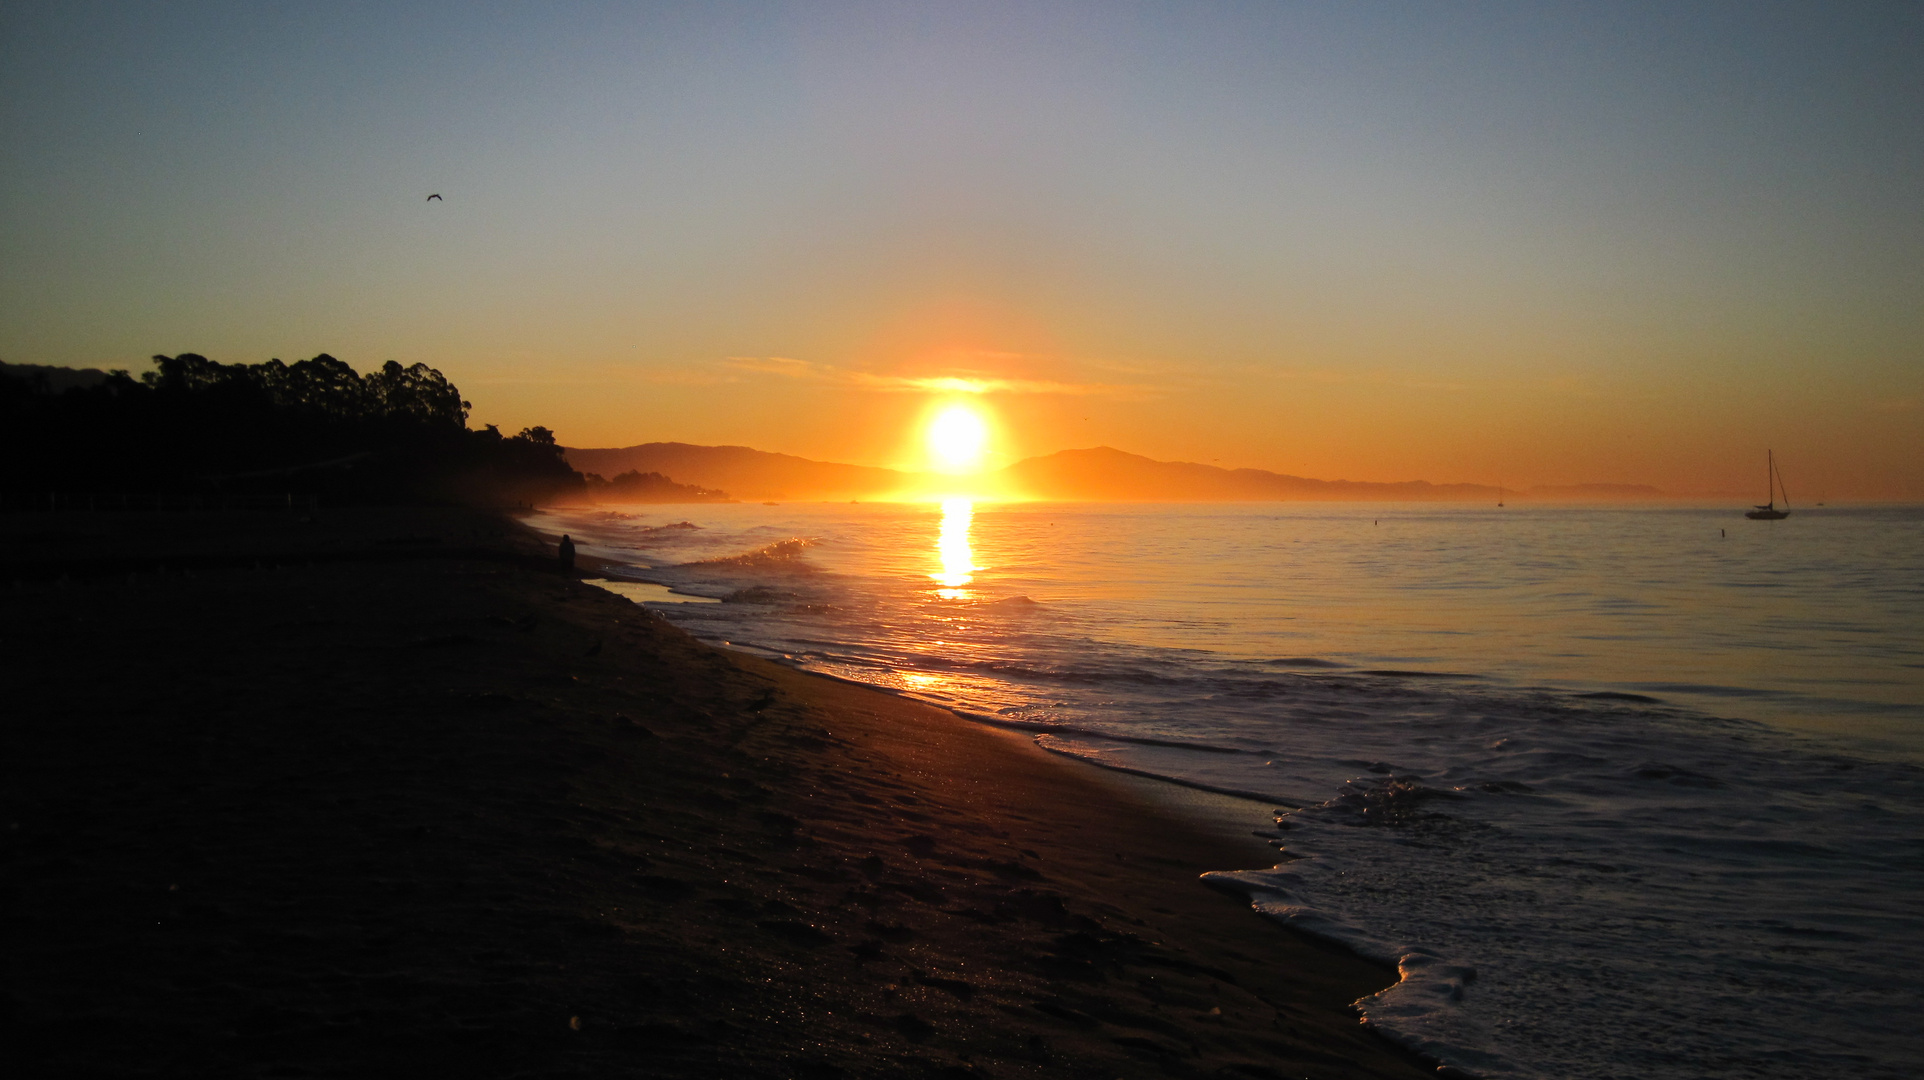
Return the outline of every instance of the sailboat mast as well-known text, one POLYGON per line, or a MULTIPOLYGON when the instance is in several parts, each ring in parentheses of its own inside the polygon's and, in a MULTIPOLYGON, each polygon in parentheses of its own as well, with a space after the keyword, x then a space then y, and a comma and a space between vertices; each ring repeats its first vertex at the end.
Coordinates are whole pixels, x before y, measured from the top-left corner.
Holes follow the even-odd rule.
POLYGON ((1745 516, 1750 519, 1771 521, 1780 520, 1789 516, 1787 492, 1784 492, 1781 475, 1774 462, 1774 450, 1767 448, 1767 503, 1755 506, 1753 510, 1746 512, 1745 516), (1780 510, 1775 507, 1776 498, 1780 493, 1784 495, 1787 509, 1780 510))

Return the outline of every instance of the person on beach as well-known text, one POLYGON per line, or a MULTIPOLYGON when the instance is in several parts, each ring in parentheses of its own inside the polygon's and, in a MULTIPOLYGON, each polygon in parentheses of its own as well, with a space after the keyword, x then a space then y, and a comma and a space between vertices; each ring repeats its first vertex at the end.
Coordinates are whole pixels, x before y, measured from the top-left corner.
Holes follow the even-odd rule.
POLYGON ((574 568, 576 548, 569 535, 565 534, 560 541, 558 548, 558 554, 560 566, 563 571, 570 571, 574 568))

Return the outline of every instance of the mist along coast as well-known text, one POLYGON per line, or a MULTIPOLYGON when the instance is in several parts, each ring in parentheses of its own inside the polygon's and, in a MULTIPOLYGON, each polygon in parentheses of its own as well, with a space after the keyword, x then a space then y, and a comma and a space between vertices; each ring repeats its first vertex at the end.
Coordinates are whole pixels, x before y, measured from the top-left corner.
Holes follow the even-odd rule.
POLYGON ((496 1076, 1084 1076, 1413 1077, 1434 1072, 1359 1024, 1348 1003, 1394 982, 1395 972, 1282 930, 1198 882, 1200 872, 1273 863, 1268 846, 1172 815, 1132 782, 1064 761, 938 709, 703 646, 643 608, 556 571, 551 551, 506 518, 462 510, 364 510, 296 514, 27 514, 8 517, 3 769, 8 957, 0 1024, 20 1075, 356 1075, 405 1069, 496 1076))

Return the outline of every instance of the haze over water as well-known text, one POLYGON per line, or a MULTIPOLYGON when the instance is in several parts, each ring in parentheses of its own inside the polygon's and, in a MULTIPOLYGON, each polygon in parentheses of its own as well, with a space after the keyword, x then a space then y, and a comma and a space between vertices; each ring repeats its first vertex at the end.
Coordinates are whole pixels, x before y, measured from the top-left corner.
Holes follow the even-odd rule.
POLYGON ((1924 590, 1924 512, 1904 507, 1802 511, 1785 523, 1749 523, 1729 509, 1490 508, 1281 504, 1225 506, 982 505, 693 506, 549 514, 544 526, 588 540, 582 550, 650 567, 637 577, 728 602, 657 605, 690 631, 828 673, 914 693, 999 722, 1035 728, 1044 747, 1102 764, 1262 797, 1285 811, 1276 841, 1294 861, 1234 880, 1269 914, 1405 966, 1406 980, 1364 1009, 1397 1037, 1488 1076, 1896 1076, 1924 1050, 1895 1020, 1924 987, 1913 899, 1924 884, 1924 650, 1913 619, 1924 590))

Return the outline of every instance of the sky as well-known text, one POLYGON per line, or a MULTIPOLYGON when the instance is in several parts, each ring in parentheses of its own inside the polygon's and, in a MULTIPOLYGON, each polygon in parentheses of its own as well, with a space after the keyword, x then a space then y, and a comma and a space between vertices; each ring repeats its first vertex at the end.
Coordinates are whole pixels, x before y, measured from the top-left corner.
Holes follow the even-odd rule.
POLYGON ((13 3, 0 20, 0 361, 141 370, 150 354, 194 351, 227 363, 332 354, 359 368, 427 362, 463 388, 476 424, 547 425, 568 445, 735 444, 863 465, 921 465, 918 423, 955 398, 991 417, 993 462, 1085 446, 1333 479, 1539 484, 1648 483, 1677 493, 1761 490, 1766 447, 1806 498, 1924 498, 1924 6, 1914 3, 803 3, 13 3))

